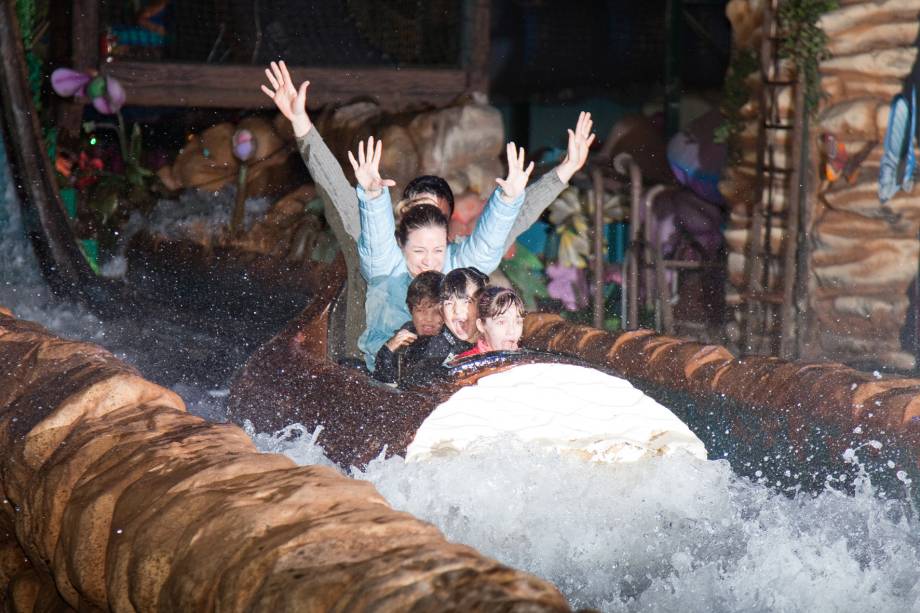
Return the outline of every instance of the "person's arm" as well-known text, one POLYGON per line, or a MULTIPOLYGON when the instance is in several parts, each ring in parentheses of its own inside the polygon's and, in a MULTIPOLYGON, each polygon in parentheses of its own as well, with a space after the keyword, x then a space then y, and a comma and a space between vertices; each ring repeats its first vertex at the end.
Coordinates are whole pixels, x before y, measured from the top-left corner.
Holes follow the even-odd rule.
MULTIPOLYGON (((286 64, 282 61, 278 63, 273 62, 265 72, 271 86, 261 85, 262 91, 271 98, 279 110, 291 123, 301 156, 317 186, 325 192, 339 218, 344 232, 354 240, 358 239, 360 227, 355 194, 340 165, 313 125, 306 110, 306 98, 309 81, 305 81, 299 88, 295 88, 286 64)), ((335 221, 329 221, 335 232, 337 224, 335 221)))
POLYGON ((396 353, 390 350, 386 343, 381 346, 376 355, 373 377, 378 381, 389 384, 395 384, 398 380, 398 357, 396 353))
POLYGON ((506 252, 513 245, 519 236, 525 232, 539 219, 543 212, 559 195, 567 187, 568 183, 562 181, 555 169, 544 175, 526 189, 524 203, 512 226, 504 246, 506 252))
POLYGON ((505 245, 505 251, 511 247, 520 235, 539 219, 543 212, 559 195, 566 187, 574 174, 583 167, 587 160, 589 149, 595 138, 592 132, 593 124, 590 113, 581 112, 577 121, 575 130, 568 130, 568 141, 567 154, 560 164, 527 188, 524 204, 508 235, 505 245))
POLYGON ((525 187, 534 166, 533 162, 524 170, 524 150, 518 151, 513 143, 508 143, 507 150, 509 172, 506 179, 495 179, 500 187, 495 190, 486 205, 470 237, 459 243, 450 244, 453 261, 448 263, 454 268, 472 266, 489 275, 496 269, 505 251, 505 244, 514 221, 518 216, 525 198, 525 187))
POLYGON ((376 277, 390 275, 403 260, 403 255, 396 241, 395 234, 395 224, 389 190, 383 190, 374 198, 369 198, 368 193, 359 185, 356 190, 359 203, 359 211, 361 230, 357 244, 361 273, 367 282, 376 277))
POLYGON ((414 328, 411 322, 407 322, 395 335, 382 345, 376 356, 374 378, 385 383, 394 384, 398 381, 399 373, 400 350, 412 345, 419 337, 413 332, 414 328))
POLYGON ((326 193, 341 221, 341 225, 347 235, 357 242, 360 234, 360 221, 358 211, 358 201, 354 189, 345 175, 338 161, 323 140, 314 125, 304 136, 297 138, 297 145, 302 158, 311 176, 319 188, 326 193))
POLYGON ((357 160, 350 151, 349 159, 354 168, 356 178, 359 184, 356 189, 359 203, 359 214, 361 230, 358 242, 358 252, 362 276, 368 281, 376 277, 392 274, 403 261, 403 255, 396 241, 394 216, 388 188, 396 183, 391 180, 381 179, 379 172, 379 164, 382 153, 382 141, 375 143, 372 136, 368 141, 366 155, 363 141, 359 145, 357 160))

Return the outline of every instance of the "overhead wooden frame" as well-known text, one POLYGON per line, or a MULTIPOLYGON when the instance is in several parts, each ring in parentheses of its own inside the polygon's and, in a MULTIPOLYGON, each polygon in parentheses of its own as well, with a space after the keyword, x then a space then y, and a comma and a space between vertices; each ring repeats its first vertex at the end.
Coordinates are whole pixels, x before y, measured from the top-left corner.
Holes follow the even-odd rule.
MULTIPOLYGON (((100 62, 97 42, 99 38, 99 0, 75 0, 73 14, 73 65, 79 68, 97 67, 103 73, 117 78, 125 88, 129 105, 228 108, 262 108, 272 104, 258 87, 264 80, 264 66, 124 61, 100 62)), ((385 108, 398 109, 425 104, 443 105, 463 94, 475 91, 488 93, 490 0, 465 0, 464 5, 463 40, 461 67, 452 69, 356 67, 344 68, 291 66, 294 81, 311 80, 311 92, 308 102, 311 107, 347 101, 360 96, 374 98, 385 108)))
MULTIPOLYGON (((263 66, 215 65, 148 62, 116 62, 105 64, 101 71, 118 79, 126 89, 128 103, 133 105, 241 108, 260 108, 272 105, 271 100, 260 90, 259 85, 267 82, 263 66)), ((311 80, 309 103, 311 107, 348 100, 361 96, 371 96, 385 107, 399 108, 418 103, 444 104, 466 91, 468 83, 467 72, 460 70, 413 69, 396 70, 383 68, 349 69, 306 67, 291 67, 292 77, 296 83, 311 80)))

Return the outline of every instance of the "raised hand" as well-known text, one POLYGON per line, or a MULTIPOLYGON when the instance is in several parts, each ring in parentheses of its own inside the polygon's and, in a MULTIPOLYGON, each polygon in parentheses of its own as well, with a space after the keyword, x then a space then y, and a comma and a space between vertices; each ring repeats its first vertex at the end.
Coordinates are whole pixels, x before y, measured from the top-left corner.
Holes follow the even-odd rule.
POLYGON ((382 141, 378 140, 376 144, 372 135, 367 142, 366 155, 363 141, 359 143, 358 156, 357 161, 351 151, 348 152, 348 156, 354 170, 356 179, 369 198, 376 198, 385 187, 391 187, 396 185, 395 181, 381 178, 379 171, 379 166, 382 155, 382 141))
POLYGON ((512 203, 524 190, 535 165, 532 161, 525 170, 524 166, 525 158, 525 153, 523 147, 519 151, 512 141, 506 145, 506 149, 508 164, 508 177, 503 180, 497 177, 496 182, 501 188, 500 198, 507 203, 512 203))
POLYGON ((592 133, 593 123, 590 112, 580 112, 575 130, 568 129, 568 146, 566 156, 556 169, 557 174, 563 183, 567 183, 577 171, 583 167, 587 160, 590 147, 594 141, 596 135, 592 133))
POLYGON ((270 67, 264 71, 271 85, 271 88, 263 84, 261 88, 264 93, 273 100, 279 110, 292 124, 293 130, 296 137, 303 137, 310 129, 312 124, 306 111, 306 93, 310 82, 306 81, 301 84, 299 89, 294 87, 290 74, 283 60, 279 63, 271 62, 270 67))

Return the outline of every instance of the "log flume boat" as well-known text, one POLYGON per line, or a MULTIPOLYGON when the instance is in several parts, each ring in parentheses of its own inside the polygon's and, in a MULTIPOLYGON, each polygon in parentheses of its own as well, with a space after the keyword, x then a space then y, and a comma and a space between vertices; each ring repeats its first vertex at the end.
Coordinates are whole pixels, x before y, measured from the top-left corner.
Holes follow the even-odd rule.
POLYGON ((335 363, 328 357, 329 337, 337 333, 331 317, 345 280, 341 265, 328 270, 327 279, 309 306, 282 331, 252 355, 231 386, 228 417, 241 425, 248 421, 259 432, 271 432, 297 422, 311 429, 322 425, 319 441, 328 458, 342 466, 363 465, 383 453, 422 457, 460 451, 481 438, 509 434, 528 437, 596 459, 620 461, 650 454, 669 454, 682 449, 705 459, 705 448, 693 433, 667 410, 606 368, 588 363, 578 357, 544 351, 496 352, 465 359, 439 372, 431 380, 414 382, 400 390, 378 383, 357 369, 335 363), (570 399, 551 395, 559 388, 543 387, 549 379, 574 386, 577 380, 595 388, 592 396, 608 393, 599 406, 588 396, 574 408, 570 399), (490 385, 484 398, 472 397, 487 377, 490 385), (515 370, 516 380, 498 376, 515 370))
POLYGON ((328 339, 337 333, 333 314, 343 281, 341 268, 331 268, 314 301, 282 331, 252 355, 231 386, 229 417, 240 424, 248 420, 259 432, 271 432, 293 423, 323 428, 318 441, 330 459, 344 466, 365 464, 386 449, 387 454, 405 454, 426 418, 459 390, 474 385, 484 377, 526 365, 547 362, 582 366, 625 377, 637 388, 675 413, 701 440, 712 459, 726 458, 738 474, 764 479, 779 486, 821 489, 828 475, 879 469, 873 480, 883 486, 890 481, 895 492, 908 490, 916 499, 920 477, 920 380, 860 372, 841 364, 790 362, 767 356, 736 357, 723 347, 659 335, 649 330, 609 332, 567 322, 555 314, 537 313, 526 316, 521 346, 529 352, 487 354, 445 370, 438 381, 400 391, 376 383, 354 369, 334 363, 327 355, 328 339), (848 461, 847 450, 866 451, 861 468, 848 461))

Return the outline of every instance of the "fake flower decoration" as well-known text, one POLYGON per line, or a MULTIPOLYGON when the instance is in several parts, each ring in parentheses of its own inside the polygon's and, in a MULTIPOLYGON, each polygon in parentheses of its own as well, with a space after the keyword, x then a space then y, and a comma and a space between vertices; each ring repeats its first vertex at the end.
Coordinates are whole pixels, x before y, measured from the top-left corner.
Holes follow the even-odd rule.
POLYGON ((126 102, 126 93, 123 87, 116 78, 99 75, 94 75, 66 68, 58 68, 51 75, 52 89, 61 97, 85 97, 90 99, 94 107, 99 113, 107 115, 115 115, 126 102))
POLYGON ((74 187, 81 191, 97 183, 100 177, 100 173, 103 169, 104 165, 102 160, 97 157, 90 157, 85 151, 80 153, 77 163, 78 168, 77 177, 74 183, 74 187))
POLYGON ((232 210, 229 228, 232 235, 238 235, 242 230, 245 217, 245 206, 247 182, 248 161, 254 157, 257 147, 257 142, 255 136, 250 130, 243 128, 236 131, 233 135, 231 141, 233 155, 242 162, 238 171, 236 199, 232 210))
POLYGON ((247 162, 252 158, 256 150, 256 140, 252 132, 247 129, 239 129, 234 134, 232 138, 232 148, 234 156, 242 162, 247 162))
POLYGON ((545 268, 549 282, 547 286, 548 295, 552 298, 561 301, 565 309, 572 311, 577 311, 587 306, 589 291, 587 279, 584 268, 579 268, 558 263, 552 263, 545 268))
POLYGON ((92 219, 86 222, 101 245, 115 245, 119 225, 126 219, 130 210, 149 208, 156 201, 152 188, 156 181, 155 176, 142 162, 143 147, 141 127, 137 124, 127 125, 121 111, 126 102, 126 91, 119 81, 111 77, 60 67, 51 74, 51 85, 57 95, 90 101, 95 110, 103 115, 114 116, 115 121, 98 120, 83 123, 83 132, 90 137, 79 153, 58 152, 59 158, 70 158, 55 166, 58 171, 80 194, 78 203, 91 213, 92 219), (117 135, 117 145, 107 146, 96 139, 103 130, 117 135))
MULTIPOLYGON (((575 187, 568 187, 550 206, 550 223, 556 226, 556 231, 560 236, 558 260, 561 266, 576 268, 587 268, 590 253, 589 224, 593 223, 594 209, 594 200, 593 191, 582 191, 575 187)), ((604 201, 604 223, 622 220, 626 215, 620 195, 614 194, 604 201)))

